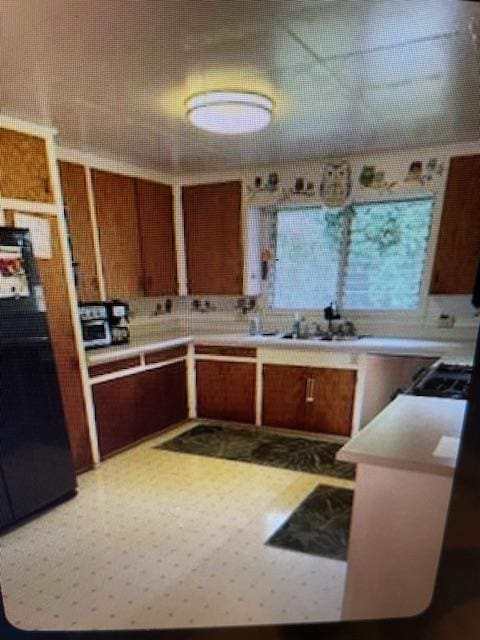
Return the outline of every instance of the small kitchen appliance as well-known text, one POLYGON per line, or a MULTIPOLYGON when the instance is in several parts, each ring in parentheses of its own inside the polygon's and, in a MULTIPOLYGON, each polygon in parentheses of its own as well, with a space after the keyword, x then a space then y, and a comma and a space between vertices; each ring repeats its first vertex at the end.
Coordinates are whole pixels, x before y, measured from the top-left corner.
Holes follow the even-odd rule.
POLYGON ((111 335, 111 344, 115 345, 128 343, 130 338, 130 333, 128 325, 129 319, 129 308, 128 304, 119 300, 115 300, 106 303, 111 335))
POLYGON ((83 339, 84 345, 86 349, 109 346, 112 344, 112 336, 107 303, 103 302, 86 302, 79 304, 79 313, 81 322, 83 339))

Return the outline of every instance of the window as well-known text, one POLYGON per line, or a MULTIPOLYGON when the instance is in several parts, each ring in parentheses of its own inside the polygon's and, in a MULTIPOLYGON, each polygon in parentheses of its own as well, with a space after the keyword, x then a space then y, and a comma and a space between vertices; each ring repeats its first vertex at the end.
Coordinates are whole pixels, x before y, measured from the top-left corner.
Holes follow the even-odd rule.
POLYGON ((292 209, 279 209, 276 213, 276 260, 271 289, 272 307, 277 308, 291 308, 300 309, 323 308, 335 299, 341 308, 355 310, 412 310, 418 308, 430 236, 434 200, 430 198, 408 200, 355 204, 341 211, 315 207, 292 209))

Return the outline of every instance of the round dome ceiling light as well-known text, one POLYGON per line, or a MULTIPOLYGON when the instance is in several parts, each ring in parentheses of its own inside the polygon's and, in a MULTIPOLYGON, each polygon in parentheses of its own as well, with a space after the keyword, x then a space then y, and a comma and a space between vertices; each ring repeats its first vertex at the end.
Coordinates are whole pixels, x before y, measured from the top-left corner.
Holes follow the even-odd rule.
POLYGON ((243 134, 258 131, 266 127, 271 121, 273 106, 273 101, 265 95, 251 92, 227 91, 209 91, 196 94, 187 99, 185 104, 187 111, 187 117, 194 126, 215 133, 227 135, 243 134))

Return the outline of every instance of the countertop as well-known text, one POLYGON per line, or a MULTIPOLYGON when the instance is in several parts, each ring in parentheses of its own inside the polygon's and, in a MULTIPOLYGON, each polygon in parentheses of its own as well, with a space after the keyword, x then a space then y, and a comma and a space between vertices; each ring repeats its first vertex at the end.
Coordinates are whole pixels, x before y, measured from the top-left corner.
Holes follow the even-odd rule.
POLYGON ((263 348, 331 351, 393 355, 408 355, 450 357, 457 361, 468 363, 472 361, 474 345, 470 342, 463 342, 402 338, 386 338, 366 337, 358 340, 346 341, 291 340, 279 338, 278 336, 251 336, 243 334, 201 334, 183 333, 179 331, 165 331, 161 332, 157 331, 143 332, 136 335, 132 330, 132 336, 129 344, 87 351, 87 363, 93 365, 112 361, 152 351, 179 346, 194 341, 198 343, 226 346, 239 346, 263 348))
POLYGON ((456 462, 456 452, 461 434, 466 405, 466 401, 453 399, 400 395, 344 446, 337 453, 337 460, 361 464, 373 465, 449 476, 453 475, 456 462), (441 450, 434 453, 443 437, 441 450))

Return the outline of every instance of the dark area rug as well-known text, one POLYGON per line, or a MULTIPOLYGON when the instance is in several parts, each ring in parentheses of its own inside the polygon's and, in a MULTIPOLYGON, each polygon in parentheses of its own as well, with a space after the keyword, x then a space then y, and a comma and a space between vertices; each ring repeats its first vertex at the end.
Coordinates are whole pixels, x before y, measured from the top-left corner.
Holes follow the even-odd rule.
POLYGON ((237 428, 220 425, 198 424, 188 431, 154 448, 178 452, 226 459, 324 475, 353 480, 355 476, 355 465, 335 461, 335 454, 342 445, 334 442, 279 435, 266 432, 259 428, 237 428))
POLYGON ((347 489, 318 485, 295 510, 289 518, 269 539, 266 544, 291 550, 320 556, 338 560, 346 561, 347 553, 353 495, 353 491, 347 489))

